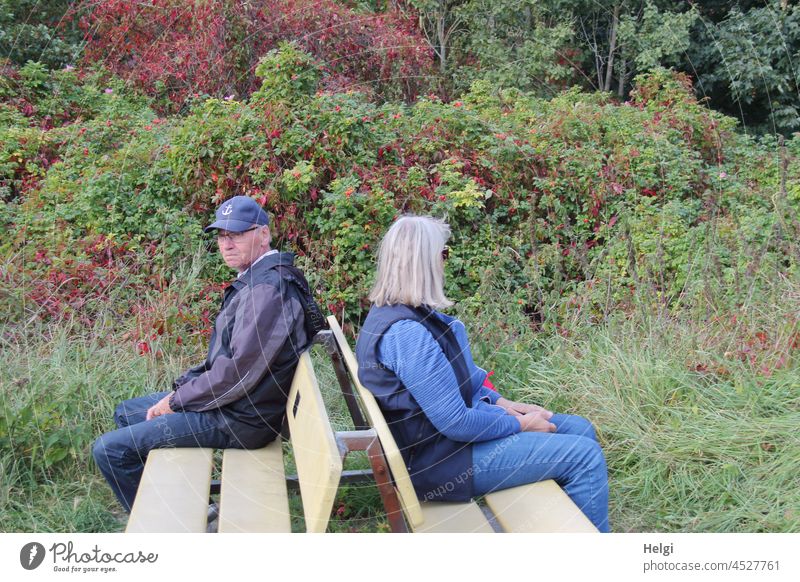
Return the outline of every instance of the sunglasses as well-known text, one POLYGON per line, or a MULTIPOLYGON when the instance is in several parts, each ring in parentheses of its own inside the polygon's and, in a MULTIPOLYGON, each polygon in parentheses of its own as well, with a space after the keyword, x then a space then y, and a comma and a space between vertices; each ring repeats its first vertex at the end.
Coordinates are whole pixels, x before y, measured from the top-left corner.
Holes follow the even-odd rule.
POLYGON ((444 261, 449 260, 450 250, 449 246, 445 245, 441 253, 442 259, 444 261))

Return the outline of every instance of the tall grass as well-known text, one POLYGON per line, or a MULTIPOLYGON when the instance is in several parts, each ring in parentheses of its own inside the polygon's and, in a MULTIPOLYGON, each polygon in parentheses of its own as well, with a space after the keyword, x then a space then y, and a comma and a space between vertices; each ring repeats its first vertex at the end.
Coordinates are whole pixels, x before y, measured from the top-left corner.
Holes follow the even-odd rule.
POLYGON ((771 295, 754 298, 739 311, 701 321, 661 309, 645 314, 639 308, 631 314, 616 314, 600 324, 577 318, 557 334, 539 334, 502 301, 479 315, 463 314, 484 338, 477 340, 476 359, 498 371, 494 379, 499 389, 512 398, 540 403, 556 411, 583 415, 595 423, 609 464, 612 527, 614 531, 777 532, 800 531, 800 432, 800 361, 798 349, 798 294, 800 282, 776 278, 771 295))
MULTIPOLYGON (((633 296, 630 310, 607 313, 600 319, 578 306, 554 332, 542 332, 521 310, 513 290, 504 290, 495 282, 485 287, 481 303, 464 302, 455 311, 467 324, 476 362, 497 372, 493 379, 505 396, 540 403, 554 410, 584 415, 595 423, 609 463, 613 531, 800 532, 800 441, 800 359, 798 355, 800 284, 796 277, 775 273, 736 307, 710 304, 708 309, 676 309, 653 303, 651 289, 633 296)), ((178 373, 204 356, 203 338, 179 344, 173 340, 178 333, 188 337, 197 321, 178 323, 153 339, 151 322, 167 320, 175 305, 191 302, 201 284, 197 256, 191 264, 177 266, 169 289, 136 298, 143 310, 120 318, 118 304, 95 308, 92 325, 66 319, 43 323, 33 316, 4 323, 0 335, 5 372, 0 377, 0 528, 4 531, 121 531, 125 517, 89 457, 93 438, 112 427, 111 412, 119 400, 165 388, 178 373), (141 354, 136 339, 146 332, 152 349, 141 354)), ((331 531, 385 531, 386 523, 374 484, 343 486, 336 501, 331 531)), ((314 362, 333 425, 341 431, 352 427, 327 355, 315 347, 314 362)), ((301 501, 295 497, 292 502, 295 529, 303 530, 301 501)), ((346 469, 368 468, 364 455, 352 455, 346 469)), ((290 447, 286 469, 292 472, 290 447)))
POLYGON ((3 348, 4 361, 8 375, 0 379, 2 394, 2 409, 8 429, 2 453, 3 470, 0 479, 0 520, 5 531, 101 531, 108 528, 109 518, 102 509, 111 499, 102 480, 96 477, 89 461, 92 438, 110 427, 111 412, 117 400, 143 393, 156 384, 158 372, 146 358, 137 357, 130 346, 116 342, 103 342, 99 336, 76 335, 67 323, 62 327, 42 326, 39 334, 33 334, 17 342, 6 342, 3 348))
POLYGON ((587 333, 578 340, 551 342, 541 359, 531 359, 521 371, 527 376, 519 395, 551 402, 590 417, 600 429, 612 477, 612 515, 619 531, 797 531, 800 524, 800 490, 796 487, 800 466, 800 443, 796 429, 800 424, 800 384, 797 363, 766 378, 745 370, 722 376, 694 371, 687 365, 686 354, 690 353, 697 338, 683 326, 665 324, 670 335, 643 341, 629 323, 587 333))
MULTIPOLYGON (((112 413, 117 403, 124 399, 168 388, 173 378, 189 364, 204 356, 196 341, 176 346, 169 332, 150 340, 151 349, 144 354, 137 346, 143 321, 152 321, 153 314, 170 308, 161 293, 154 291, 136 298, 142 308, 139 314, 129 313, 125 318, 119 315, 120 301, 99 302, 91 312, 91 326, 86 326, 86 317, 43 321, 34 312, 21 323, 2 322, 0 332, 4 370, 0 378, 0 530, 5 531, 116 531, 122 527, 120 511, 109 488, 91 462, 91 444, 98 435, 113 428, 112 413)), ((176 267, 171 294, 176 301, 198 285, 197 270, 188 264, 176 267)), ((115 293, 124 294, 126 289, 120 288, 115 293)))

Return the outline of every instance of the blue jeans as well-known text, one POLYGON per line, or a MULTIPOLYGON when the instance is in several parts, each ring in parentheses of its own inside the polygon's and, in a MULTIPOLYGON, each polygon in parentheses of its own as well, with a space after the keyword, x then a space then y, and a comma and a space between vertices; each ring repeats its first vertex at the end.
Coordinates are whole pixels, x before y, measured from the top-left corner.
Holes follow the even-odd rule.
POLYGON ((494 491, 550 479, 555 480, 572 500, 601 532, 610 532, 608 513, 608 480, 605 460, 591 423, 582 417, 557 413, 550 420, 557 428, 557 433, 522 432, 503 438, 473 444, 473 483, 475 495, 482 495, 494 491))
POLYGON ((221 429, 215 413, 179 412, 159 416, 147 421, 146 411, 170 392, 163 392, 124 401, 115 410, 114 419, 118 429, 104 434, 95 441, 92 452, 96 464, 125 510, 130 513, 148 454, 152 449, 182 447, 237 448, 235 442, 221 429))

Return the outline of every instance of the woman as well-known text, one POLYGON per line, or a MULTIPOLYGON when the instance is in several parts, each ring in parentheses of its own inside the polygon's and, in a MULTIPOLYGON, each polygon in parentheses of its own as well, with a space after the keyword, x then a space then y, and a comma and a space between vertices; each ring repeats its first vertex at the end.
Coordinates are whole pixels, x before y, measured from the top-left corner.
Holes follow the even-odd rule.
POLYGON ((473 363, 464 324, 435 310, 453 305, 444 295, 443 280, 449 227, 444 222, 428 217, 404 216, 388 230, 380 246, 377 279, 369 298, 373 304, 359 336, 356 348, 361 383, 375 395, 403 455, 417 493, 421 500, 462 501, 497 490, 553 478, 600 531, 608 532, 608 481, 605 461, 591 424, 582 417, 553 413, 538 406, 510 401, 483 386, 487 373, 473 363))

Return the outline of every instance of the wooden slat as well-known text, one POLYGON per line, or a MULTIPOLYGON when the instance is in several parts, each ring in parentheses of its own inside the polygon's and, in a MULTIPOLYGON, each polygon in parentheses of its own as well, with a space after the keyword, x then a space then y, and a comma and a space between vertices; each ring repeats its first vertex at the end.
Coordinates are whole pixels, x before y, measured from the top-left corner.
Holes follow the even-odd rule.
POLYGON ((415 533, 463 533, 469 532, 480 533, 494 533, 493 529, 477 504, 473 502, 465 503, 433 502, 423 502, 421 506, 425 521, 415 529, 415 533))
POLYGON ((174 448, 153 450, 149 454, 128 523, 126 532, 179 533, 206 531, 209 496, 213 460, 212 449, 200 448, 174 448))
POLYGON ((355 357, 335 317, 330 315, 327 319, 334 337, 342 352, 344 361, 361 400, 370 423, 377 432, 388 463, 390 467, 395 484, 405 516, 410 528, 414 530, 422 526, 425 520, 420 504, 413 487, 404 460, 379 407, 373 396, 360 382, 358 378, 358 365, 355 357))
POLYGON ((291 532, 291 525, 287 491, 286 487, 281 442, 275 441, 264 448, 252 450, 226 449, 223 456, 219 520, 218 529, 219 533, 245 533, 291 532))
POLYGON ((598 530, 555 482, 550 480, 498 491, 485 496, 486 502, 498 522, 506 532, 531 533, 546 533, 571 532, 596 533, 598 530))
POLYGON ((327 528, 343 468, 342 459, 330 423, 322 396, 320 392, 309 353, 305 351, 300 358, 288 399, 287 414, 291 437, 291 442, 298 474, 306 528, 306 532, 324 532, 327 528))

